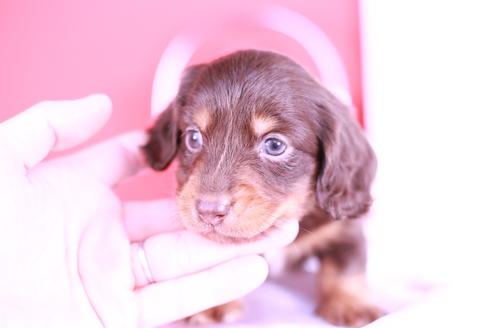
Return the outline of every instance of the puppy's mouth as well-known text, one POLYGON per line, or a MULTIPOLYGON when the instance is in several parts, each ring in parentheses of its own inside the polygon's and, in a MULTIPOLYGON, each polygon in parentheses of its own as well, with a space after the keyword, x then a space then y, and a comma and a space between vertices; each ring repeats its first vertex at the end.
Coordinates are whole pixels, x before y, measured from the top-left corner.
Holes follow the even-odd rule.
POLYGON ((269 235, 277 227, 277 223, 282 220, 273 216, 267 217, 247 217, 239 215, 229 215, 221 219, 221 222, 210 223, 202 221, 197 213, 193 213, 189 216, 181 215, 183 223, 187 229, 194 231, 206 238, 221 243, 245 243, 255 241, 263 238, 269 235), (247 222, 251 224, 244 224, 247 222))
POLYGON ((249 237, 245 237, 230 235, 221 231, 220 227, 213 226, 207 231, 199 233, 207 239, 215 241, 221 243, 228 243, 235 244, 252 242, 263 238, 268 235, 271 230, 274 230, 274 226, 270 227, 254 236, 249 237))

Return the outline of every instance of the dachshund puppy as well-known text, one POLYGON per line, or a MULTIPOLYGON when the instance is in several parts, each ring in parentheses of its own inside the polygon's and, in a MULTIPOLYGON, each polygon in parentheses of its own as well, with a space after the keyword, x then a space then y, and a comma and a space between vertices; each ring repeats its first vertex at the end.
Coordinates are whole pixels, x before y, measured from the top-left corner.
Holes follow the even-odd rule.
MULTIPOLYGON (((320 260, 318 314, 333 324, 349 326, 360 326, 376 319, 382 312, 370 303, 365 294, 364 277, 366 257, 364 238, 360 222, 354 220, 367 212, 371 204, 370 188, 376 169, 375 157, 358 124, 344 105, 310 76, 303 68, 286 57, 270 52, 248 50, 234 53, 209 63, 190 67, 183 76, 179 92, 173 102, 163 113, 150 131, 149 141, 143 148, 149 165, 156 170, 164 170, 176 156, 180 160, 177 174, 179 212, 184 226, 210 239, 223 243, 240 243, 262 238, 288 218, 301 218, 301 231, 295 242, 285 250, 288 262, 293 266, 314 255, 320 260)), ((229 304, 201 313, 213 321, 222 321, 234 305, 229 304)))

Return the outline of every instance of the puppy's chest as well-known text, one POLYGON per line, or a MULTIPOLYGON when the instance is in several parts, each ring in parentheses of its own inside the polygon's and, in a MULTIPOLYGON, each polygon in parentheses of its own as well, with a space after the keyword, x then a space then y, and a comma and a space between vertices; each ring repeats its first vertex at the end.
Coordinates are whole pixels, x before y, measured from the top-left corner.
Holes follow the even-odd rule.
POLYGON ((331 235, 331 230, 337 230, 330 228, 338 225, 332 223, 324 211, 316 207, 311 207, 309 211, 300 219, 300 227, 298 235, 293 243, 280 250, 276 250, 267 252, 266 257, 269 264, 270 272, 273 276, 281 275, 286 270, 299 268, 305 265, 305 261, 315 254, 317 250, 325 248, 327 234, 331 235))
POLYGON ((330 218, 324 210, 315 205, 310 207, 308 211, 304 214, 300 220, 300 230, 298 236, 296 240, 306 237, 313 234, 317 230, 324 225, 326 227, 333 224, 335 221, 330 218))

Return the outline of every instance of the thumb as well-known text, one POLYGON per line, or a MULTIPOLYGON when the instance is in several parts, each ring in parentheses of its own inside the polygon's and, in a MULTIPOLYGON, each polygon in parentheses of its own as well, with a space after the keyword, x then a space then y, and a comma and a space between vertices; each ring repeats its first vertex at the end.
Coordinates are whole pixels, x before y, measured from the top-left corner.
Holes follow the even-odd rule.
POLYGON ((45 158, 53 150, 62 150, 70 148, 83 142, 96 133, 108 120, 111 114, 111 100, 105 95, 92 95, 81 99, 61 101, 42 101, 16 116, 0 124, 0 154, 14 162, 13 164, 21 169, 30 169, 45 158))

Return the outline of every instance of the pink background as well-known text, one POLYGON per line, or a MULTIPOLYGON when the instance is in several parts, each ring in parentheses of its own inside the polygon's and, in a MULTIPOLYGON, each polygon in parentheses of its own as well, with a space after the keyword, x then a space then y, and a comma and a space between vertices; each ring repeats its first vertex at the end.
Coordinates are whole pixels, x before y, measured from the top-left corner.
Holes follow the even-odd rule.
MULTIPOLYGON (((267 4, 279 4, 296 11, 312 20, 328 35, 340 53, 348 73, 353 102, 357 108, 362 109, 361 93, 358 5, 356 0, 297 1, 293 0, 273 1, 250 0, 242 1, 211 0, 207 1, 144 1, 140 2, 112 0, 108 1, 14 0, 0 2, 0 122, 41 100, 75 98, 96 92, 108 93, 113 102, 113 115, 108 125, 91 142, 97 141, 125 131, 148 126, 153 75, 162 52, 170 39, 177 34, 190 29, 205 30, 213 23, 223 21, 230 25, 203 47, 191 61, 198 62, 211 59, 232 48, 265 48, 279 51, 301 62, 313 74, 317 74, 313 64, 303 48, 293 41, 272 32, 244 28, 242 24, 228 21, 233 14, 246 22, 258 7, 267 4)), ((147 198, 172 195, 174 188, 173 170, 157 176, 153 174, 141 176, 119 187, 119 192, 123 198, 147 198)))

